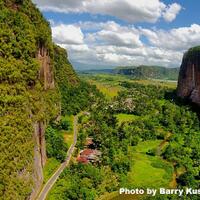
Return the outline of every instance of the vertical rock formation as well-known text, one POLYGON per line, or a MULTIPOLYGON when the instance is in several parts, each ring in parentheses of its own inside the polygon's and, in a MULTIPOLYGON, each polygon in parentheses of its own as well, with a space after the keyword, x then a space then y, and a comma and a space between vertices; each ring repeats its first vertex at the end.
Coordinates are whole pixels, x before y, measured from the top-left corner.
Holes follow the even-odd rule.
POLYGON ((180 69, 179 77, 178 81, 177 94, 181 98, 190 100, 190 101, 199 105, 200 105, 200 47, 198 46, 199 47, 194 47, 190 49, 184 54, 182 62, 180 69))
MULTIPOLYGON (((32 192, 30 198, 31 200, 35 198, 40 190, 43 182, 43 168, 45 164, 47 159, 46 150, 45 134, 46 124, 47 124, 45 121, 41 120, 42 121, 37 121, 33 123, 34 129, 34 135, 33 133, 35 143, 34 150, 34 172, 33 176, 34 184, 35 184, 32 192)), ((44 90, 47 91, 50 89, 55 89, 54 77, 53 68, 51 63, 51 59, 49 55, 48 50, 42 43, 40 43, 36 57, 39 61, 40 65, 40 68, 38 72, 40 81, 43 83, 44 90)))
POLYGON ((53 72, 50 60, 50 56, 49 55, 48 50, 41 42, 39 45, 39 49, 37 55, 37 57, 40 62, 41 67, 40 68, 39 76, 40 80, 44 83, 44 88, 45 90, 49 89, 53 89, 55 88, 54 81, 53 72))
POLYGON ((40 190, 41 187, 43 182, 43 167, 45 163, 46 159, 45 144, 45 139, 44 132, 45 128, 42 122, 36 122, 34 125, 34 134, 33 136, 35 141, 34 148, 34 170, 33 179, 34 185, 30 198, 31 200, 35 198, 40 190))

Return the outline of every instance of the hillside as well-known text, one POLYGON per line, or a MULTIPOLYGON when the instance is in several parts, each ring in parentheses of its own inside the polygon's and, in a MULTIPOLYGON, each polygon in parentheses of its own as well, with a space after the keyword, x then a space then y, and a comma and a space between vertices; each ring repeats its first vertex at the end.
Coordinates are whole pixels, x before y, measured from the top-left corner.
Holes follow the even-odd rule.
POLYGON ((117 74, 126 75, 128 75, 136 79, 148 79, 148 78, 152 79, 156 79, 173 80, 177 80, 178 78, 178 76, 179 68, 168 68, 157 66, 150 66, 140 65, 142 66, 134 67, 120 67, 116 68, 113 72, 117 74))
POLYGON ((41 187, 43 180, 43 174, 42 169, 46 163, 45 133, 45 129, 50 120, 55 120, 60 114, 60 106, 62 91, 59 91, 66 79, 69 87, 79 81, 72 67, 67 60, 67 56, 64 56, 66 52, 53 45, 50 26, 39 11, 30 0, 19 1, 13 0, 0 0, 0 92, 0 108, 1 112, 0 119, 0 137, 1 141, 0 150, 0 199, 27 199, 28 196, 33 199, 41 187), (60 65, 60 59, 64 59, 62 61, 65 67, 65 71, 63 74, 63 69, 60 65), (62 74, 62 81, 58 81, 62 74))
POLYGON ((196 46, 196 47, 191 48, 184 54, 182 62, 180 69, 178 84, 177 92, 178 96, 182 98, 187 99, 199 105, 200 105, 200 78, 199 66, 200 64, 200 46, 196 46))

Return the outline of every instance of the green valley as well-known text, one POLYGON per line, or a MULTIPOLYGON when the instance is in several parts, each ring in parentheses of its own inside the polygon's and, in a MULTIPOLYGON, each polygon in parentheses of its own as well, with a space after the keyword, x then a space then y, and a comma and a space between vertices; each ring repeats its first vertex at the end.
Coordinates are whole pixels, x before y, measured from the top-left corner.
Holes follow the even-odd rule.
MULTIPOLYGON (((83 75, 83 79, 97 86, 104 95, 88 110, 89 114, 85 116, 83 115, 79 121, 79 135, 77 145, 77 150, 71 162, 71 167, 64 172, 50 193, 48 199, 52 200, 56 198, 67 199, 122 199, 141 199, 148 198, 148 196, 134 195, 119 195, 118 191, 120 187, 133 188, 146 188, 150 186, 157 189, 161 187, 171 188, 184 187, 184 185, 182 177, 188 174, 184 171, 180 172, 180 168, 188 168, 193 159, 191 153, 190 162, 185 162, 181 154, 176 151, 182 148, 182 153, 192 145, 195 145, 191 148, 199 149, 195 141, 186 147, 187 140, 183 139, 189 127, 194 126, 194 131, 190 134, 198 134, 199 130, 198 119, 192 109, 174 97, 174 93, 175 83, 162 81, 147 81, 135 81, 125 77, 109 75, 92 75, 83 75), (76 159, 78 152, 85 148, 86 137, 93 138, 95 147, 102 152, 101 163, 93 164, 81 164, 76 159), (98 86, 101 85, 109 85, 109 89, 120 87, 119 92, 112 97, 98 86), (80 187, 76 189, 76 185, 81 181, 80 187), (76 179, 70 179, 72 173, 76 179), (105 174, 102 171, 110 171, 105 174), (176 142, 182 140, 184 143, 176 142), (101 178, 97 175, 100 174, 101 178)), ((192 184, 198 184, 194 174, 192 184)))
POLYGON ((164 0, 156 0, 151 6, 147 0, 139 1, 104 1, 82 0, 78 1, 0 0, 0 200, 198 200, 200 183, 200 46, 195 46, 185 51, 188 47, 200 40, 200 28, 199 24, 193 24, 189 27, 175 28, 178 23, 170 24, 180 12, 184 13, 189 7, 186 2, 183 7, 175 2, 171 4, 164 0), (158 192, 153 195, 147 194, 147 189, 161 190, 160 188, 185 191, 190 187, 196 195, 184 192, 180 195, 170 193, 163 195, 158 192), (168 29, 161 29, 167 21, 168 29), (182 62, 180 68, 176 68, 181 60, 183 54, 182 62), (136 194, 136 190, 145 191, 141 194, 136 194), (149 28, 148 23, 156 25, 149 28))

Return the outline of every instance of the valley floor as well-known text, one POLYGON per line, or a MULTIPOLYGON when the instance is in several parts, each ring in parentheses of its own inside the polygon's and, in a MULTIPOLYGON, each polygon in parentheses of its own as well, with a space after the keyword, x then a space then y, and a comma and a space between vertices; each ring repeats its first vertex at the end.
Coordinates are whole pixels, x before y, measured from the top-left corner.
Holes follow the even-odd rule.
MULTIPOLYGON (((195 114, 187 108, 183 106, 176 105, 173 99, 173 93, 176 83, 157 80, 132 80, 121 76, 103 75, 91 76, 87 75, 82 78, 95 86, 105 95, 97 99, 85 113, 79 116, 79 130, 78 141, 76 147, 76 151, 68 169, 64 170, 60 177, 48 196, 48 200, 62 199, 85 200, 137 200, 144 199, 145 195, 119 195, 119 188, 153 188, 157 189, 161 187, 168 188, 176 188, 178 184, 181 188, 179 177, 186 173, 186 167, 188 163, 184 159, 190 147, 183 141, 186 141, 184 137, 188 134, 189 127, 193 126, 195 135, 198 133, 198 123, 193 123, 197 118, 195 114), (81 150, 85 148, 85 142, 87 137, 92 138, 94 147, 89 147, 102 151, 101 161, 97 163, 88 162, 87 164, 80 164, 76 159, 81 150)), ((196 147, 194 141, 193 146, 196 147)))

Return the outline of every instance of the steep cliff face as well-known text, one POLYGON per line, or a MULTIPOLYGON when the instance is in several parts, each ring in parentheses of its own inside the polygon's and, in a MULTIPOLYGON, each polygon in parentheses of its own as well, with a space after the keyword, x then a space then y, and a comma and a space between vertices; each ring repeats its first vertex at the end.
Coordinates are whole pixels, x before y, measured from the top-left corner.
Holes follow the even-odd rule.
POLYGON ((0 108, 1 112, 0 117, 0 137, 1 141, 0 150, 0 197, 5 200, 10 199, 33 199, 37 194, 42 184, 43 178, 42 169, 46 161, 45 136, 45 128, 49 121, 57 118, 60 112, 60 96, 54 80, 54 75, 53 46, 50 27, 39 11, 35 7, 30 0, 0 0, 0 108))
POLYGON ((36 58, 40 61, 40 65, 39 78, 44 84, 44 88, 45 90, 50 89, 54 89, 55 87, 54 80, 53 69, 51 63, 51 59, 47 48, 41 44, 39 44, 38 48, 38 52, 36 58))
POLYGON ((198 46, 199 47, 194 47, 190 49, 184 54, 182 62, 180 69, 178 84, 177 91, 177 95, 182 98, 187 99, 199 105, 200 105, 200 47, 198 46))
MULTIPOLYGON (((34 129, 34 133, 33 135, 35 144, 34 149, 34 170, 33 177, 34 185, 30 198, 31 200, 35 198, 40 190, 43 182, 43 168, 46 162, 47 158, 46 152, 45 131, 46 128, 48 123, 48 118, 47 116, 45 121, 45 119, 36 120, 33 124, 34 129)), ((50 56, 48 50, 44 45, 40 43, 38 46, 38 49, 36 57, 38 59, 40 67, 39 66, 38 76, 39 80, 43 83, 43 88, 45 92, 48 92, 48 90, 56 90, 55 85, 54 75, 53 68, 53 60, 50 56)), ((57 116, 59 116, 61 112, 58 112, 57 116)), ((59 107, 59 104, 56 106, 59 107)))

